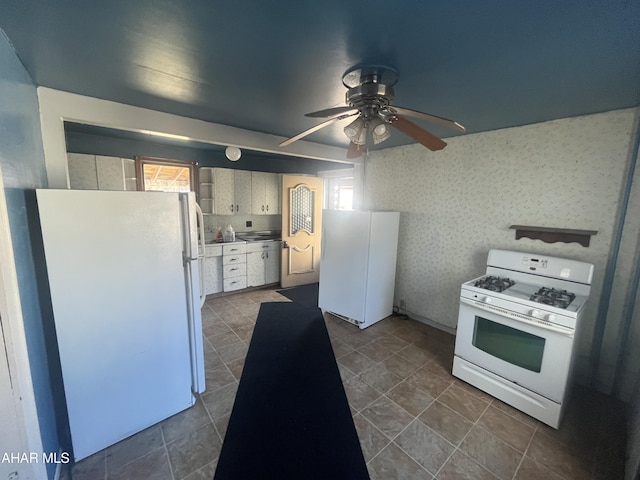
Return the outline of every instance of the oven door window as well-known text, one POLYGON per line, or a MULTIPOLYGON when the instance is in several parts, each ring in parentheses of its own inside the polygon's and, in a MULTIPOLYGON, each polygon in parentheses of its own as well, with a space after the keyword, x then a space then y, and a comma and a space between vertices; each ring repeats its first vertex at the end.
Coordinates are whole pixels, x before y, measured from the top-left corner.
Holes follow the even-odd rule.
POLYGON ((501 359, 511 364, 539 373, 541 369, 545 343, 545 338, 541 337, 480 317, 476 315, 473 339, 473 345, 489 354, 501 359))

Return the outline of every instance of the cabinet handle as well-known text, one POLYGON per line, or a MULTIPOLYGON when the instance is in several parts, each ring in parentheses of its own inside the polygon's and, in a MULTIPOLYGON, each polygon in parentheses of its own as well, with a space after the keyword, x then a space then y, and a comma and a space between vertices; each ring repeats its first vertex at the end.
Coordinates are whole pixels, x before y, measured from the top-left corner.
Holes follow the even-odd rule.
POLYGON ((239 207, 240 206, 236 205, 236 213, 239 212, 239 207))
POLYGON ((235 271, 239 269, 236 267, 233 268, 229 270, 231 271, 235 271))
POLYGON ((265 212, 263 211, 265 211, 265 207, 263 204, 261 207, 261 211, 265 212))
POLYGON ((267 213, 269 210, 269 205, 267 205, 266 207, 267 213))
POLYGON ((263 252, 261 256, 261 259, 264 259, 265 257, 265 253, 263 252))
POLYGON ((269 252, 265 252, 266 254, 266 258, 269 258, 269 252))
POLYGON ((269 245, 262 245, 262 248, 269 248, 269 245))
POLYGON ((233 203, 230 207, 231 213, 232 211, 233 213, 234 209, 233 203))

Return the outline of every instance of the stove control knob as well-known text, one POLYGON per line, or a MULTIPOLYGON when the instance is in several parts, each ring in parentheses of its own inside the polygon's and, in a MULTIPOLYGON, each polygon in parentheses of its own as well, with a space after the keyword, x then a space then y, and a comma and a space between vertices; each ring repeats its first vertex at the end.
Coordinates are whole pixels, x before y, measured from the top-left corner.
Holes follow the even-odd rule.
POLYGON ((483 302, 487 304, 490 304, 492 302, 492 298, 488 296, 486 296, 483 298, 483 302))
POLYGON ((530 311, 529 314, 532 317, 534 317, 538 318, 539 316, 539 311, 535 309, 534 309, 530 311))
POLYGON ((556 319, 556 315, 554 314, 548 314, 546 318, 547 321, 550 322, 554 322, 556 319))

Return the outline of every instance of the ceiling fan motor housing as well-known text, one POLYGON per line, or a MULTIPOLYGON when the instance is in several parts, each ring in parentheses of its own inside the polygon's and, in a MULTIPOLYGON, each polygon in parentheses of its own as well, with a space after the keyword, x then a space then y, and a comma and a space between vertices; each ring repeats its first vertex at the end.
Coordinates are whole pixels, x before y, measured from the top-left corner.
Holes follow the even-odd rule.
POLYGON ((368 120, 378 115, 378 111, 389 106, 394 97, 394 92, 393 87, 378 83, 365 83, 349 89, 346 94, 346 102, 348 105, 358 109, 366 120, 368 120))

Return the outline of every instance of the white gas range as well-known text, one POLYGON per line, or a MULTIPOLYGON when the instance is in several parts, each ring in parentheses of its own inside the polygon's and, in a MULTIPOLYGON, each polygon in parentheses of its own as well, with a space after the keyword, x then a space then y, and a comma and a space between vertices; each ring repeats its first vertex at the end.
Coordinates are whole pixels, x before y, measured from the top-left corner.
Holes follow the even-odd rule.
POLYGON ((594 268, 590 263, 540 255, 502 250, 490 250, 485 275, 462 284, 453 370, 454 375, 551 426, 558 428, 565 403, 573 356, 575 331, 580 325, 580 319, 589 296, 594 268))

